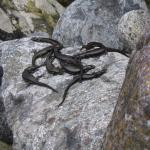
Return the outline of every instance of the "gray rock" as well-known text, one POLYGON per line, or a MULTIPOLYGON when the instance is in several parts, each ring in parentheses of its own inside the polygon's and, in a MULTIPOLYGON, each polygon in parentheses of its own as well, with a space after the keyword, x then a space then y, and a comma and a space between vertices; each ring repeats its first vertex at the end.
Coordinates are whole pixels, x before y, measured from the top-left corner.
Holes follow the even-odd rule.
POLYGON ((144 2, 140 0, 106 0, 92 0, 94 1, 88 0, 77 0, 71 4, 60 18, 55 28, 54 27, 53 38, 54 38, 58 40, 67 46, 80 45, 84 44, 91 41, 97 41, 103 43, 105 46, 117 48, 123 48, 118 36, 118 23, 123 14, 131 10, 143 8, 144 9, 146 9, 145 2, 144 2))
POLYGON ((118 48, 119 46, 119 40, 116 32, 117 28, 117 24, 122 14, 118 3, 117 0, 109 0, 105 1, 101 0, 92 0, 94 1, 88 0, 77 0, 71 4, 66 10, 62 16, 59 20, 55 28, 54 27, 53 38, 54 38, 62 42, 65 46, 81 45, 91 41, 97 41, 101 42, 107 46, 111 47, 115 47, 118 48))
POLYGON ((132 50, 135 49, 138 42, 142 35, 147 31, 150 25, 150 13, 147 12, 143 10, 134 10, 132 11, 131 11, 122 16, 121 20, 119 22, 118 27, 118 31, 120 36, 120 40, 121 40, 124 46, 125 47, 132 50))
MULTIPOLYGON (((83 60, 84 63, 97 65, 93 71, 101 70, 103 66, 108 65, 108 71, 101 78, 88 81, 74 85, 69 91, 69 93, 63 105, 59 109, 57 106, 61 101, 64 90, 68 84, 72 80, 72 76, 67 74, 54 76, 47 74, 45 67, 40 68, 38 72, 34 75, 39 75, 43 74, 43 77, 39 80, 52 86, 59 91, 59 94, 53 93, 51 90, 33 85, 29 86, 22 80, 21 74, 24 69, 31 64, 31 59, 33 55, 33 52, 47 46, 48 44, 32 42, 29 38, 0 43, 0 46, 2 50, 2 63, 5 72, 4 81, 2 85, 3 95, 3 100, 5 105, 8 122, 13 132, 14 140, 13 149, 18 150, 22 149, 29 150, 29 149, 36 150, 48 150, 52 149, 56 150, 83 149, 99 149, 103 135, 110 120, 113 110, 115 106, 119 91, 124 78, 126 67, 129 59, 118 53, 109 53, 106 55, 96 58, 91 58, 87 60, 83 60)), ((79 52, 79 47, 73 48, 70 47, 63 50, 64 53, 71 54, 79 52)), ((37 62, 40 63, 42 59, 37 62)))

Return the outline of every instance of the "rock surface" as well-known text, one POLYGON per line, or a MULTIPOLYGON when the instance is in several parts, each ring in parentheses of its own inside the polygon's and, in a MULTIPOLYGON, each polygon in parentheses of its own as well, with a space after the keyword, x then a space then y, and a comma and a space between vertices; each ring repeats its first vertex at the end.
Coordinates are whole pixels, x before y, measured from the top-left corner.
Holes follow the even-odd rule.
POLYGON ((136 10, 140 9, 147 10, 147 8, 146 4, 144 0, 119 0, 119 3, 123 12, 124 13, 128 12, 132 10, 136 10))
MULTIPOLYGON (((64 7, 59 4, 56 0, 19 0, 21 1, 16 0, 8 1, 10 0, 6 1, 2 1, 0 6, 4 11, 5 9, 5 14, 2 14, 2 18, 3 16, 7 16, 7 22, 11 21, 10 20, 10 15, 13 15, 18 18, 19 23, 18 24, 16 28, 21 28, 22 31, 26 33, 28 33, 36 31, 43 31, 48 32, 51 36, 54 25, 55 27, 56 22, 61 14, 63 13, 64 9, 64 7)), ((0 26, 0 28, 4 28, 2 27, 0 26)), ((9 26, 12 27, 12 26, 13 25, 9 26)))
MULTIPOLYGON (((88 81, 75 85, 71 88, 64 104, 59 108, 56 106, 61 102, 63 93, 65 88, 71 80, 72 76, 67 74, 54 76, 47 74, 44 67, 39 70, 36 75, 44 74, 40 81, 44 82, 52 86, 59 91, 59 94, 54 94, 51 90, 33 85, 29 86, 22 80, 21 74, 24 68, 30 65, 33 52, 47 46, 47 44, 38 43, 32 42, 29 38, 5 42, 1 43, 0 46, 2 50, 2 64, 4 68, 5 74, 2 86, 3 94, 3 99, 6 111, 8 122, 13 132, 14 138, 13 148, 16 150, 25 149, 48 150, 52 149, 56 150, 83 149, 99 149, 103 135, 110 120, 114 106, 115 106, 119 91, 124 78, 126 67, 129 59, 118 53, 109 53, 99 58, 91 58, 87 60, 83 60, 84 63, 97 65, 94 71, 99 70, 107 64, 108 66, 108 71, 101 78, 88 81)), ((63 53, 72 54, 79 51, 78 48, 64 48, 63 53)), ((40 63, 43 60, 39 60, 40 63)))
POLYGON ((120 39, 122 42, 124 46, 124 47, 128 48, 132 49, 130 50, 136 49, 136 44, 137 46, 138 42, 142 35, 144 35, 145 32, 149 30, 148 29, 150 26, 150 13, 143 10, 134 10, 132 11, 131 11, 122 16, 122 17, 119 22, 118 26, 119 36, 120 34, 120 39))
POLYGON ((99 41, 106 45, 107 46, 111 47, 112 46, 117 48, 120 45, 118 44, 119 40, 116 32, 117 30, 117 24, 122 14, 120 10, 119 3, 115 0, 104 1, 100 0, 100 1, 96 0, 90 1, 92 0, 86 0, 88 1, 82 0, 77 0, 71 4, 66 10, 62 16, 59 20, 54 30, 53 34, 53 38, 54 38, 62 42, 65 46, 81 45, 91 41, 99 41))
POLYGON ((54 27, 53 38, 54 38, 62 42, 67 46, 80 45, 84 44, 91 41, 98 41, 104 44, 105 46, 117 48, 123 48, 122 44, 119 40, 118 31, 118 23, 123 14, 131 10, 139 9, 142 8, 146 10, 147 9, 144 1, 138 0, 104 0, 92 0, 94 1, 88 0, 77 0, 71 4, 60 18, 55 28, 54 27))
POLYGON ((147 43, 148 45, 137 51, 131 59, 130 58, 129 65, 127 71, 125 80, 122 87, 117 104, 114 111, 112 119, 109 125, 106 133, 104 142, 103 147, 104 150, 108 149, 115 150, 128 149, 139 150, 143 149, 146 150, 150 149, 150 147, 150 34, 148 38, 149 43, 147 43))

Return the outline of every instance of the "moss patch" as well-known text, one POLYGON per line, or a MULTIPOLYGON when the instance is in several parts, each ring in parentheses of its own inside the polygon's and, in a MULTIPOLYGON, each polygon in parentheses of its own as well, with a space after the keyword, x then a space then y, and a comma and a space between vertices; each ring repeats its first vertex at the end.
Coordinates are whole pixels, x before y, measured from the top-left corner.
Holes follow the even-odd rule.
POLYGON ((38 18, 40 19, 33 19, 33 23, 35 27, 36 30, 45 31, 49 33, 51 36, 52 32, 53 28, 54 28, 59 17, 59 14, 49 14, 46 12, 40 9, 35 6, 35 2, 31 0, 29 1, 28 2, 28 3, 25 10, 27 11, 25 12, 30 12, 40 17, 38 18))
POLYGON ((1 141, 0 142, 0 150, 12 150, 12 147, 9 145, 8 145, 5 143, 1 141))

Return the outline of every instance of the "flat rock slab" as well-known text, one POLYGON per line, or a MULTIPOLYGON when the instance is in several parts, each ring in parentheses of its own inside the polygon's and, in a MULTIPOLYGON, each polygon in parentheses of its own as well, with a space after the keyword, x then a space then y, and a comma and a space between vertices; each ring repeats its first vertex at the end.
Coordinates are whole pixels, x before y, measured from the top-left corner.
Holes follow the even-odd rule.
MULTIPOLYGON (((38 72, 34 75, 39 75, 43 74, 43 77, 39 80, 52 86, 60 92, 57 94, 46 88, 33 85, 28 86, 22 79, 22 71, 28 66, 30 66, 32 58, 34 52, 48 46, 48 44, 38 43, 31 41, 29 37, 24 39, 11 41, 0 43, 0 45, 2 52, 2 63, 5 73, 2 87, 3 93, 2 93, 7 116, 8 122, 13 131, 14 139, 14 143, 13 148, 16 150, 24 149, 29 150, 29 149, 36 150, 48 150, 52 149, 54 150, 79 149, 100 149, 101 141, 107 126, 111 118, 112 113, 116 103, 120 88, 124 79, 126 67, 128 62, 128 58, 118 53, 109 53, 100 57, 83 60, 83 63, 90 64, 94 64, 96 67, 95 71, 101 70, 103 66, 108 65, 108 70, 106 74, 97 79, 90 80, 82 83, 78 83, 71 87, 65 101, 61 107, 57 107, 61 101, 64 90, 73 77, 68 74, 53 76, 47 73, 45 67, 40 68, 38 72)), ((63 48, 63 53, 69 54, 71 55, 79 51, 79 47, 69 47, 64 49, 63 48)), ((38 63, 39 63, 44 60, 39 60, 38 63)))

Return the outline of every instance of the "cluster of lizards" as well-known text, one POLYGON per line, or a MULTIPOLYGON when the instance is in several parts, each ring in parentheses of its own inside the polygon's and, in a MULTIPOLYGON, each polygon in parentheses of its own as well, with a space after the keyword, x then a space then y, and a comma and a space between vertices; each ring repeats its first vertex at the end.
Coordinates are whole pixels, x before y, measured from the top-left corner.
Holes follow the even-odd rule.
POLYGON ((54 75, 61 75, 65 72, 74 76, 73 80, 70 82, 64 92, 62 102, 57 106, 61 106, 63 103, 71 86, 78 82, 80 82, 91 79, 100 77, 102 75, 107 72, 107 67, 102 68, 102 70, 96 72, 90 73, 88 73, 88 71, 93 69, 96 67, 93 65, 84 65, 81 61, 82 59, 86 59, 92 57, 97 57, 105 54, 109 52, 117 52, 129 57, 129 53, 124 51, 120 51, 117 49, 105 47, 104 45, 98 42, 91 42, 86 45, 83 45, 81 49, 80 48, 80 53, 73 55, 74 56, 64 54, 60 51, 64 48, 62 44, 54 39, 37 37, 35 37, 31 38, 32 41, 39 42, 50 43, 51 45, 35 53, 32 58, 32 65, 29 67, 25 68, 22 74, 22 77, 24 81, 30 84, 33 84, 51 89, 52 91, 57 92, 57 90, 50 86, 46 84, 39 81, 38 80, 38 76, 37 78, 32 74, 34 73, 42 66, 46 66, 47 72, 54 75), (36 65, 36 60, 41 57, 45 57, 46 59, 44 63, 40 65, 36 65), (60 67, 56 67, 53 63, 54 59, 58 60, 60 64, 60 67))

